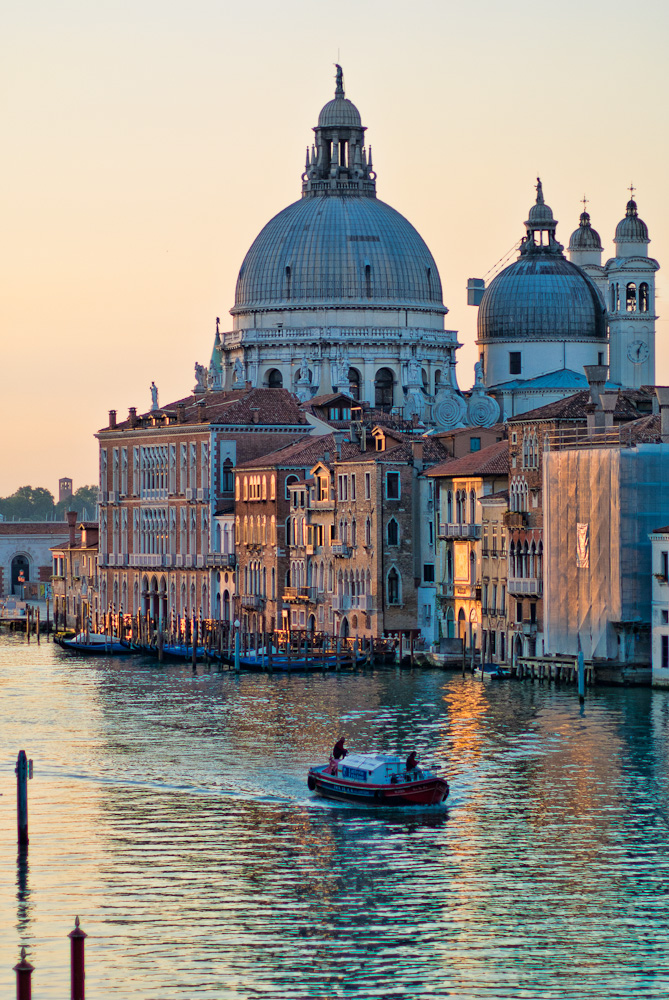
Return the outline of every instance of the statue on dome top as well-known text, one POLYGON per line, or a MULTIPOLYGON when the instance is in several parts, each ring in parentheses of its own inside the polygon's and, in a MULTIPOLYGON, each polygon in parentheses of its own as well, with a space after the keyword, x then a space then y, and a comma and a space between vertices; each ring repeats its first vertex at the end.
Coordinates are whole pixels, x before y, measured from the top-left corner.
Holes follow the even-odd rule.
POLYGON ((537 177, 537 181, 536 190, 537 191, 536 202, 538 204, 544 204, 544 198, 543 194, 542 183, 539 177, 537 177))
POLYGON ((336 70, 336 94, 344 94, 343 75, 343 69, 339 64, 335 64, 336 70))

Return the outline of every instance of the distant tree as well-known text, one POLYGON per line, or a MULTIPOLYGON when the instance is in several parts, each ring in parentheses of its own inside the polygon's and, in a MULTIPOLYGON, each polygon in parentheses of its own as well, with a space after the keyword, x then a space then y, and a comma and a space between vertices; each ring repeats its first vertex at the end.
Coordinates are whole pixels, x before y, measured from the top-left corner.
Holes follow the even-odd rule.
POLYGON ((89 520, 97 520, 98 487, 94 485, 87 485, 78 488, 69 499, 56 505, 57 510, 62 509, 62 517, 68 511, 76 510, 79 518, 89 520))
POLYGON ((8 497, 0 498, 0 512, 6 520, 29 520, 36 521, 52 519, 54 515, 55 504, 53 495, 48 489, 41 487, 21 486, 15 493, 8 497))

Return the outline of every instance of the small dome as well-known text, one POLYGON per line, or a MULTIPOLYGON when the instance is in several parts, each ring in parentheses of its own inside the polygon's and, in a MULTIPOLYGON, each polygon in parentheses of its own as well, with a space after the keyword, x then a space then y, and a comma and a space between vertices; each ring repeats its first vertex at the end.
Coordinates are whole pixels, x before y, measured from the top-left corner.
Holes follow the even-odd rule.
POLYGON ((585 211, 581 213, 579 228, 572 233, 569 243, 569 251, 588 250, 602 251, 601 239, 597 231, 592 228, 589 213, 585 211))
POLYGON ((329 101, 322 109, 319 115, 318 122, 318 127, 361 127, 361 117, 359 112, 355 105, 348 99, 342 96, 336 96, 333 100, 329 101))
POLYGON ((556 226, 556 221, 553 216, 551 208, 543 202, 532 205, 530 210, 528 219, 528 223, 533 227, 551 228, 556 226))
POLYGON ((617 224, 615 235, 614 242, 618 243, 635 242, 649 243, 648 230, 646 224, 638 216, 637 203, 632 199, 627 203, 626 210, 626 216, 617 224))
POLYGON ((478 314, 478 342, 506 340, 540 341, 545 340, 584 341, 598 339, 605 341, 607 335, 605 311, 596 286, 582 270, 559 253, 522 256, 499 274, 484 292, 478 314))

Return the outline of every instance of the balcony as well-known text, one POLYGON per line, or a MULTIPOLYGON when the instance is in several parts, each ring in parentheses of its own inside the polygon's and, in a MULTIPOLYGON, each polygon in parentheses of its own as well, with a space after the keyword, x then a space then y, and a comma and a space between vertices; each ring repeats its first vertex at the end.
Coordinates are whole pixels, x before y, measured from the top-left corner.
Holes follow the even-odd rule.
POLYGON ((342 558, 350 558, 351 554, 351 549, 347 544, 337 541, 333 541, 331 547, 334 556, 342 558))
POLYGON ((350 595, 346 595, 334 594, 332 597, 332 607, 334 611, 344 612, 350 610, 351 606, 351 600, 350 595))
MULTIPOLYGON (((522 630, 523 635, 530 637, 536 636, 538 627, 538 623, 536 621, 526 620, 522 620, 522 630)), ((519 627, 521 623, 518 623, 519 627)))
POLYGON ((438 537, 441 539, 453 538, 454 539, 470 539, 475 540, 481 537, 481 524, 453 523, 439 523, 438 530, 438 537))
POLYGON ((442 583, 438 588, 437 593, 437 597, 441 599, 452 599, 454 596, 454 587, 453 583, 442 583))
POLYGON ((316 603, 323 598, 323 593, 319 595, 316 587, 285 587, 283 594, 283 600, 291 602, 301 602, 316 603))
POLYGON ((253 610, 261 610, 264 602, 264 598, 256 594, 243 594, 240 599, 242 607, 244 607, 253 610))
POLYGON ((510 595, 532 596, 541 597, 543 590, 543 580, 536 578, 516 578, 512 577, 507 580, 507 590, 510 595))
POLYGON ((233 568, 236 564, 236 557, 235 553, 229 552, 224 553, 208 553, 206 556, 206 565, 210 567, 233 568))
MULTIPOLYGON (((129 555, 129 565, 132 567, 150 567, 157 568, 162 566, 165 558, 164 554, 158 553, 133 553, 129 555)), ((116 557, 109 556, 109 565, 117 565, 117 563, 111 563, 111 559, 116 557)))
POLYGON ((363 611, 369 613, 374 611, 374 595, 370 594, 359 595, 358 603, 358 607, 363 611))

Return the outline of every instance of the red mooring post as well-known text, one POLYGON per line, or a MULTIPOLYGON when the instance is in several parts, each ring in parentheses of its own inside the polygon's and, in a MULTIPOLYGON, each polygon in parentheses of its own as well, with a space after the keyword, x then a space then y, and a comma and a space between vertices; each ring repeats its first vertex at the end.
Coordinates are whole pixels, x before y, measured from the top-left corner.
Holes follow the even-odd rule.
POLYGON ((16 974, 16 994, 17 1000, 31 1000, 31 976, 34 968, 26 959, 26 949, 22 946, 21 953, 21 961, 13 967, 16 974))
POLYGON ((80 927, 80 921, 78 915, 75 919, 75 928, 68 935, 71 941, 71 1000, 84 1000, 85 996, 85 973, 84 950, 84 941, 87 936, 80 927))

